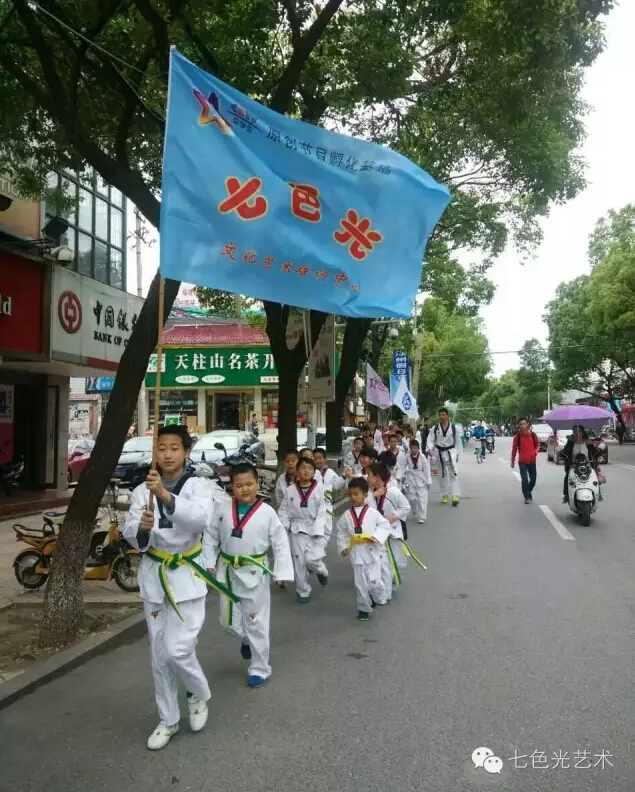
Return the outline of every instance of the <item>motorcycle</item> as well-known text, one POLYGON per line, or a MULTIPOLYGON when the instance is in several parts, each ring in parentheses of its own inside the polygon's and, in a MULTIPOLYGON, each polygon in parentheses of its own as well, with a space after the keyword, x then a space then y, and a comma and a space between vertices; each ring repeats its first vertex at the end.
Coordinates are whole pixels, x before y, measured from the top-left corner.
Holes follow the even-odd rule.
MULTIPOLYGON (((117 480, 111 480, 105 499, 108 508, 109 524, 107 529, 98 528, 92 535, 84 573, 84 580, 113 580, 124 591, 132 593, 139 591, 137 576, 140 559, 140 552, 132 548, 123 538, 119 529, 119 520, 116 506, 119 489, 117 480)), ((53 556, 57 548, 58 531, 65 518, 65 513, 48 512, 43 515, 44 523, 42 529, 32 529, 20 524, 13 525, 17 541, 25 542, 30 548, 19 553, 14 560, 13 565, 15 577, 25 589, 36 590, 46 582, 50 573, 53 556)))
POLYGON ((488 435, 487 437, 486 435, 486 448, 489 453, 492 454, 494 450, 495 444, 494 438, 492 435, 488 435))
MULTIPOLYGON (((14 489, 18 488, 20 479, 25 469, 25 464, 24 457, 20 455, 11 461, 0 465, 0 486, 8 497, 11 495, 14 489)), ((3 448, 9 445, 8 441, 4 444, 3 448)))
POLYGON ((475 438, 475 447, 474 452, 477 459, 477 463, 482 464, 485 460, 485 450, 486 440, 483 436, 482 438, 475 438))
POLYGON ((219 480, 220 485, 230 496, 232 495, 230 471, 232 466, 244 462, 248 462, 256 467, 259 473, 259 497, 265 502, 270 504, 272 497, 275 484, 275 476, 272 484, 267 480, 266 471, 262 467, 257 457, 248 451, 249 445, 245 444, 236 452, 228 456, 225 446, 221 442, 213 444, 215 448, 223 452, 224 458, 222 463, 211 463, 214 471, 219 480))
POLYGON ((601 498, 601 491, 597 471, 584 454, 577 454, 569 471, 567 480, 568 484, 568 501, 570 509, 580 518, 582 525, 586 527, 590 526, 592 512, 596 511, 598 503, 601 498))

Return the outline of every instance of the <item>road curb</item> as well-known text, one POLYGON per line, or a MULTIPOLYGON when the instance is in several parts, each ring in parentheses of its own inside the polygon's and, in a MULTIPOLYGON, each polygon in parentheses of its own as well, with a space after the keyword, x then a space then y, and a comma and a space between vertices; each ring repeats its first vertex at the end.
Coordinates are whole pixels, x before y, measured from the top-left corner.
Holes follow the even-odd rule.
POLYGON ((6 682, 0 684, 0 711, 49 682, 64 675, 93 658, 109 652, 118 647, 136 641, 145 634, 145 619, 143 610, 97 634, 93 635, 76 645, 60 652, 6 682))

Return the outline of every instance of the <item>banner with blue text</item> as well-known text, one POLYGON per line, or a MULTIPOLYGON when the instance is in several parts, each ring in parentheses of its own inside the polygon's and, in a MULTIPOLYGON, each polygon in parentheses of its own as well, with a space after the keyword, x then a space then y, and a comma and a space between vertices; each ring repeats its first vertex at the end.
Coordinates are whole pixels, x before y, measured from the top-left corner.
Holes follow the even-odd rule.
POLYGON ((451 197, 447 189, 402 155, 370 142, 342 135, 278 114, 203 71, 173 50, 171 56, 169 97, 162 184, 160 269, 162 276, 299 307, 356 317, 410 317, 419 281, 426 242, 451 197))

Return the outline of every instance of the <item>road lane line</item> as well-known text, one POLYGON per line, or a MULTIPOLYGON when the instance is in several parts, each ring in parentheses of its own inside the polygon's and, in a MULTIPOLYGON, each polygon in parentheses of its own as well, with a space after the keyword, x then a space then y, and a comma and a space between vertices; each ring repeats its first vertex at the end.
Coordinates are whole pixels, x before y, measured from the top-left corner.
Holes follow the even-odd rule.
POLYGON ((508 460, 503 459, 505 458, 497 457, 498 460, 504 464, 509 464, 508 460))
POLYGON ((575 538, 558 519, 551 509, 545 505, 541 505, 539 507, 553 527, 562 539, 575 541, 575 538))

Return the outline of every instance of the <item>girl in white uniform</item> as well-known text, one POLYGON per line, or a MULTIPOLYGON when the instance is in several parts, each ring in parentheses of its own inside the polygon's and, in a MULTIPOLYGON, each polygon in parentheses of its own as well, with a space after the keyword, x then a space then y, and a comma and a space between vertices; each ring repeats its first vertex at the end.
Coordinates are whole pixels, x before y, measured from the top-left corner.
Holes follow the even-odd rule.
POLYGON ((418 440, 412 440, 410 444, 410 453, 406 460, 406 468, 404 478, 404 492, 410 504, 413 516, 422 524, 426 522, 427 514, 428 495, 432 480, 429 459, 421 452, 418 440))
POLYGON ((328 570, 324 562, 326 547, 330 535, 327 523, 327 510, 323 484, 315 477, 316 471, 313 459, 301 458, 297 466, 297 481, 286 492, 278 514, 283 525, 288 531, 295 573, 296 593, 296 601, 302 604, 307 603, 312 589, 309 583, 309 572, 316 572, 319 583, 324 587, 328 581, 328 570))
POLYGON ((330 539, 331 533, 332 535, 334 502, 337 496, 337 493, 346 487, 347 481, 328 467, 326 459, 326 451, 320 447, 313 450, 313 458, 316 465, 317 477, 322 481, 325 497, 327 514, 326 518, 327 522, 327 532, 330 539))
POLYGON ((382 582, 381 565, 382 547, 390 535, 391 529, 386 519, 374 508, 365 503, 369 490, 367 481, 361 477, 352 479, 347 486, 351 507, 339 519, 337 525, 337 550, 343 556, 349 556, 352 564, 359 620, 368 620, 374 604, 385 604, 385 594, 382 582))
POLYGON ((181 680, 187 690, 190 726, 193 731, 200 731, 207 721, 210 690, 196 655, 197 637, 204 623, 207 586, 217 583, 207 572, 201 544, 202 532, 209 527, 213 512, 208 480, 185 475, 184 466, 191 447, 191 439, 184 426, 166 426, 158 430, 157 463, 163 475, 151 470, 145 484, 139 485, 133 492, 128 515, 123 530, 125 539, 142 553, 138 576, 149 635, 154 686, 160 723, 148 740, 148 748, 152 750, 163 748, 178 730, 180 718, 177 679, 181 680), (156 499, 153 510, 148 509, 149 490, 156 499))
POLYGON ((382 550, 381 562, 382 570, 382 578, 385 600, 390 601, 392 597, 393 577, 397 583, 401 575, 400 570, 406 567, 407 559, 403 549, 402 542, 404 538, 402 527, 402 521, 406 521, 411 509, 408 501, 401 491, 394 483, 390 483, 390 472, 385 464, 381 462, 375 462, 372 467, 372 471, 369 476, 369 483, 373 490, 373 495, 377 509, 386 519, 389 523, 391 528, 391 534, 382 550), (393 560, 395 565, 398 569, 393 569, 393 560))
POLYGON ((252 688, 263 687, 272 673, 269 663, 270 645, 270 571, 267 566, 268 549, 272 547, 274 556, 273 576, 276 581, 293 581, 293 567, 287 534, 273 508, 258 499, 258 476, 256 468, 247 462, 233 467, 231 473, 234 498, 217 512, 203 540, 204 554, 213 572, 239 597, 241 603, 235 604, 225 598, 221 599, 220 622, 241 638, 241 656, 250 662, 247 685, 252 688))

